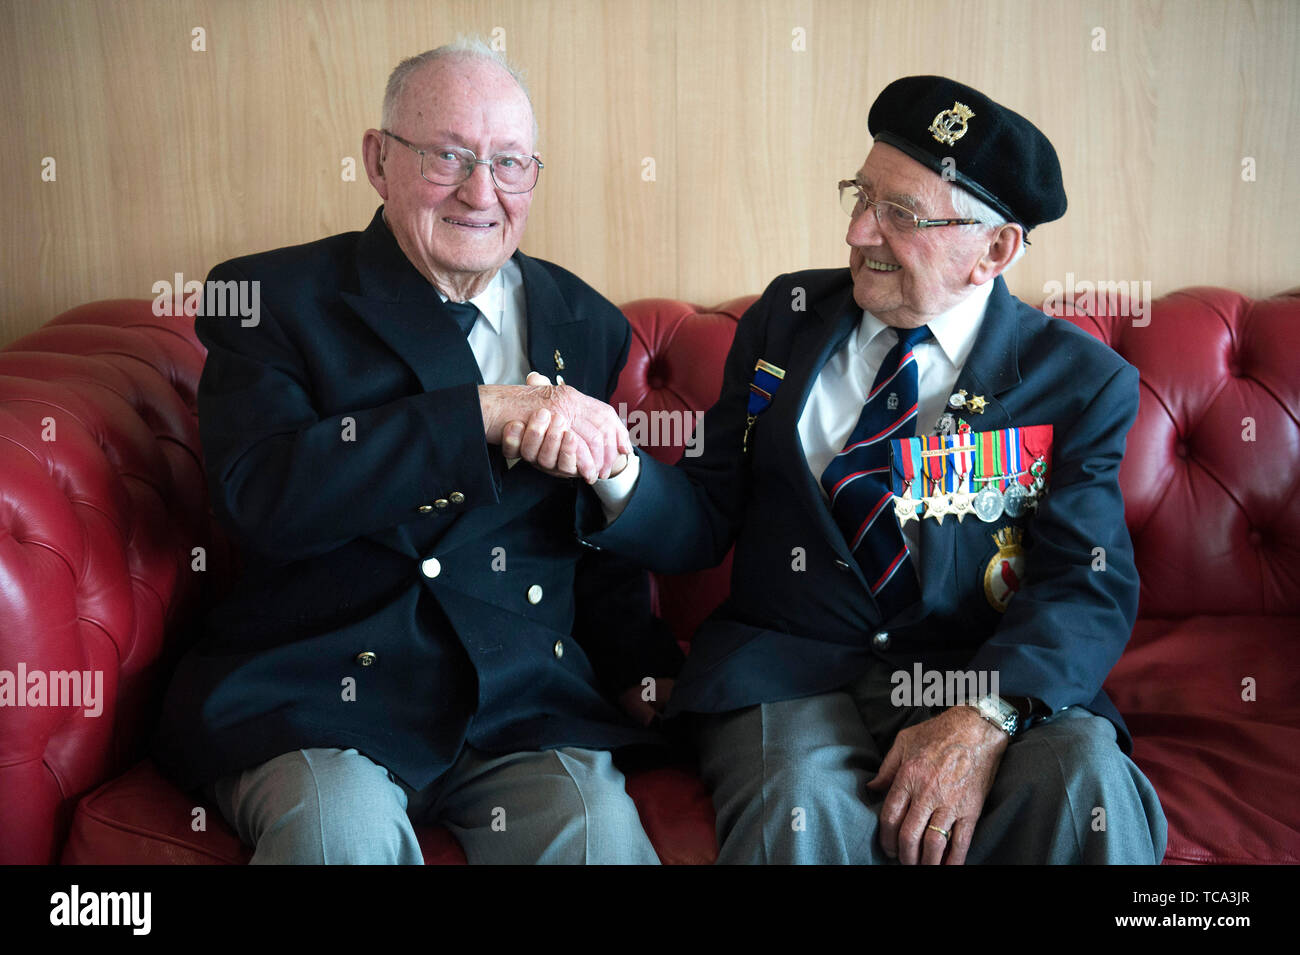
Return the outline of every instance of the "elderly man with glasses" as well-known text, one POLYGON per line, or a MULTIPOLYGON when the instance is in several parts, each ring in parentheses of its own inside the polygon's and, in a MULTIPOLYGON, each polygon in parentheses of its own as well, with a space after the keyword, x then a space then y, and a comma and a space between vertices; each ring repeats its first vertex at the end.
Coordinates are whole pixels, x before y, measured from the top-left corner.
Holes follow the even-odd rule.
POLYGON ((403 61, 388 80, 381 129, 369 129, 362 140, 367 174, 384 202, 366 230, 226 262, 208 280, 260 283, 261 314, 255 323, 203 314, 196 329, 209 350, 197 400, 213 508, 239 544, 245 567, 233 593, 208 616, 167 697, 156 752, 178 781, 206 792, 262 863, 422 862, 412 822, 445 823, 473 862, 658 862, 610 751, 661 741, 650 726, 663 702, 642 698, 646 676, 668 687, 681 659, 668 630, 650 615, 645 573, 615 557, 583 550, 574 539, 575 487, 501 454, 502 428, 512 418, 541 418, 565 434, 546 450, 592 481, 608 475, 619 451, 630 451, 627 432, 606 403, 629 351, 630 327, 614 306, 566 270, 517 251, 542 167, 532 106, 516 74, 483 43, 462 42, 403 61), (570 385, 525 385, 533 369, 570 385))
MULTIPOLYGON (((873 148, 853 177, 838 183, 848 227, 849 267, 789 274, 776 279, 739 323, 719 400, 704 418, 703 453, 670 468, 634 454, 584 493, 578 526, 588 542, 673 574, 713 565, 735 546, 731 596, 697 632, 667 712, 690 714, 715 807, 722 862, 1159 862, 1167 829, 1154 789, 1129 758, 1131 736, 1100 686, 1127 641, 1137 610, 1138 584, 1117 475, 1138 405, 1138 373, 1114 352, 1066 322, 1050 318, 1010 296, 1001 274, 1020 255, 1030 228, 1062 216, 1067 204, 1055 151, 1032 123, 965 84, 924 75, 890 83, 869 111, 873 148)), ((532 420, 519 445, 527 460, 549 432, 532 420)))

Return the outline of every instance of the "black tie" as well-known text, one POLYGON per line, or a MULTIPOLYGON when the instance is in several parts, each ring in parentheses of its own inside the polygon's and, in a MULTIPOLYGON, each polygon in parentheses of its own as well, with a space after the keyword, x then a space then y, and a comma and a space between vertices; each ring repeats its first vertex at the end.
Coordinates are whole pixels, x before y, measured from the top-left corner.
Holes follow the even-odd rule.
POLYGON ((477 307, 469 302, 456 303, 449 300, 442 304, 455 320, 463 335, 468 336, 480 313, 477 307))

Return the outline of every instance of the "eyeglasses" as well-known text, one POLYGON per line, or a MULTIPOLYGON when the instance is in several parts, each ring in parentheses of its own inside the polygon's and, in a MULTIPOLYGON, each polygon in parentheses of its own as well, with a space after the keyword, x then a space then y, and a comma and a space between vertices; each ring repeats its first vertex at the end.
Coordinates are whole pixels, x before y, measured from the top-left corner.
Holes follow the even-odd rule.
POLYGON ((906 208, 893 202, 870 199, 860 185, 851 180, 841 180, 838 184, 841 208, 852 218, 856 218, 869 206, 873 207, 876 219, 882 230, 898 235, 910 234, 920 229, 943 226, 984 224, 981 220, 968 218, 938 219, 921 218, 906 208))
POLYGON ((453 146, 440 146, 422 149, 385 129, 383 133, 420 155, 420 176, 430 183, 449 186, 458 185, 470 178, 476 165, 481 164, 488 166, 493 183, 503 192, 513 194, 527 193, 536 186, 543 163, 535 157, 500 152, 489 159, 479 159, 472 150, 453 146))

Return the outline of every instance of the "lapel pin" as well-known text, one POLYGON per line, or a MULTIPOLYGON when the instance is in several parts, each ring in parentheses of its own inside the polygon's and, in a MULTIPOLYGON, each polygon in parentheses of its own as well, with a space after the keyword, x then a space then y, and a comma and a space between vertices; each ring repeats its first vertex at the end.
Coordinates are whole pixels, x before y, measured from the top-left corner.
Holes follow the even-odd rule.
POLYGON ((786 374, 785 370, 760 358, 756 363, 747 408, 747 420, 742 442, 742 452, 748 452, 748 437, 759 415, 765 411, 772 402, 774 394, 786 374))
POLYGON ((966 403, 966 408, 969 412, 977 414, 982 414, 986 406, 986 400, 983 396, 975 395, 968 399, 966 403))

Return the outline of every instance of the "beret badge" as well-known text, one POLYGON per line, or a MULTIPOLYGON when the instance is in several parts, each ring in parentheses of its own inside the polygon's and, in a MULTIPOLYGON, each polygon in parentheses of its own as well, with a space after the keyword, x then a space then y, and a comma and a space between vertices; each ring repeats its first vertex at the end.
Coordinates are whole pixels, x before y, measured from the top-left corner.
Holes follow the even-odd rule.
POLYGON ((937 114, 928 129, 934 139, 943 144, 951 146, 964 136, 968 130, 967 121, 975 115, 971 109, 960 102, 954 102, 954 106, 937 114))

